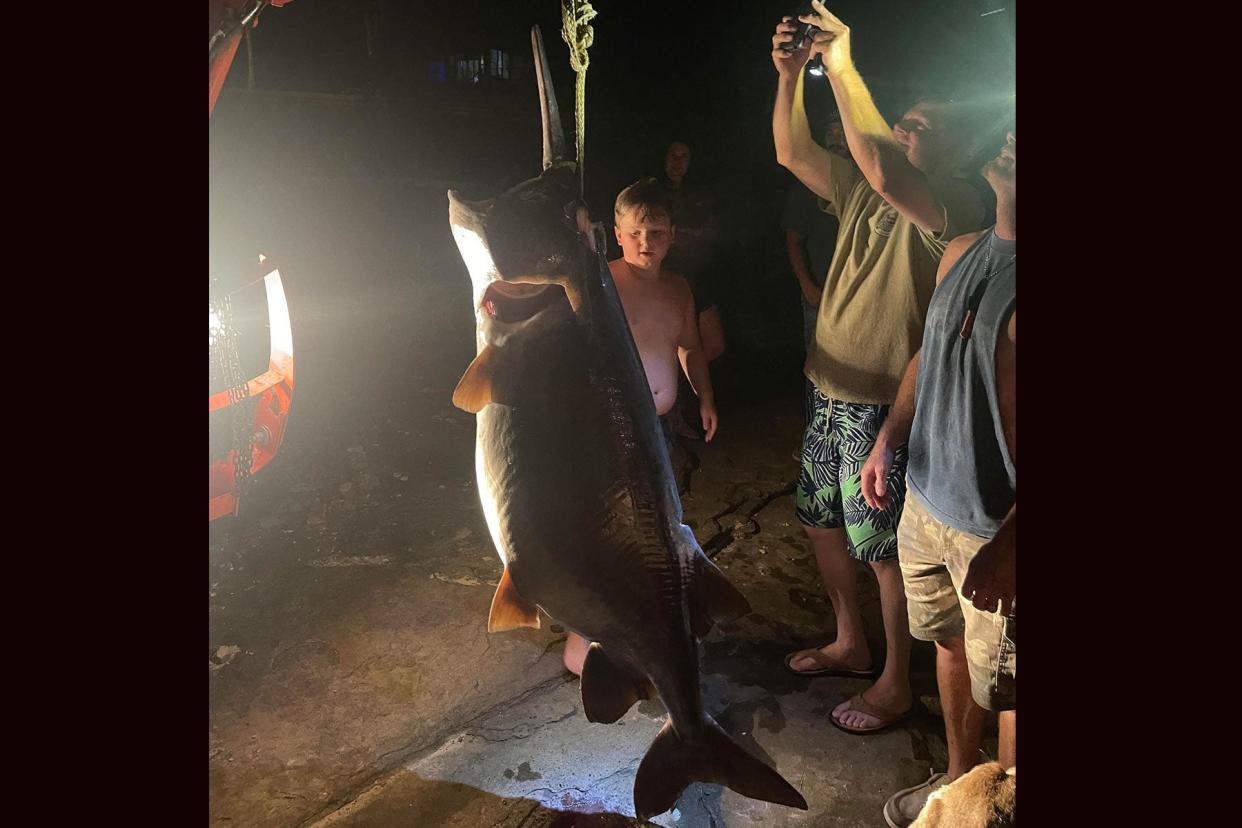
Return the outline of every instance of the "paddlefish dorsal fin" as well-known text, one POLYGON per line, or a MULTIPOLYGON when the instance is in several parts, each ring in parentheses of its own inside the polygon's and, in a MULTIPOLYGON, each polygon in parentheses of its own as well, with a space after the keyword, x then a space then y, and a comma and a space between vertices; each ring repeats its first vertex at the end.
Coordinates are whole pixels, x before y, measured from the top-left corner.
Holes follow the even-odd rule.
POLYGON ((541 628, 537 606, 523 598, 514 584, 510 572, 510 568, 506 566, 494 596, 489 615, 488 633, 507 631, 521 627, 541 628))

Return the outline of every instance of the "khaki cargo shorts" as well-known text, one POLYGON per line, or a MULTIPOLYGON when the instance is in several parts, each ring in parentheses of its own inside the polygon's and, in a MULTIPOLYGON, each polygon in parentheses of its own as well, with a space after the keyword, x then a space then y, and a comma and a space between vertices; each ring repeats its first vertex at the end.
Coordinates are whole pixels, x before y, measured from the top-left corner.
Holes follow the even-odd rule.
POLYGON ((964 637, 973 697, 978 704, 989 710, 1016 710, 1016 619, 1005 620, 1000 614, 981 612, 961 595, 961 587, 974 556, 988 539, 948 527, 930 514, 914 492, 909 492, 898 529, 898 556, 903 576, 911 633, 916 639, 936 642, 960 635, 964 637), (1008 654, 1004 665, 998 665, 1002 636, 1009 637, 1008 654))

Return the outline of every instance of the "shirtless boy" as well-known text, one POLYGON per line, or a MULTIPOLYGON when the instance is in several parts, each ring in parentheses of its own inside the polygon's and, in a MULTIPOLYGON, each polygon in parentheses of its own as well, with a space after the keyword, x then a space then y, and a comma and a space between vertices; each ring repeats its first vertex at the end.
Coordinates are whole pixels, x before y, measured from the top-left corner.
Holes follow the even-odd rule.
MULTIPOLYGON (((648 380, 657 412, 662 418, 674 407, 677 397, 679 367, 684 373, 698 398, 706 441, 711 442, 717 428, 717 414, 708 366, 700 339, 697 316, 689 284, 681 275, 661 268, 674 239, 673 208, 666 192, 654 177, 635 182, 620 193, 615 204, 616 237, 624 255, 609 266, 648 380)), ((570 632, 563 657, 566 668, 579 676, 590 641, 570 632)))

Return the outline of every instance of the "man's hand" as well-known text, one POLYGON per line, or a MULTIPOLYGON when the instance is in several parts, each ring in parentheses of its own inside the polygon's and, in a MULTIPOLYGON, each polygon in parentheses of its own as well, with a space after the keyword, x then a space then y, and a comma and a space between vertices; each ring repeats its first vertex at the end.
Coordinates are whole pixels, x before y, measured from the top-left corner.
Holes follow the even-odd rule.
POLYGON ((999 534, 979 549, 971 563, 962 586, 962 594, 980 611, 1006 614, 1012 610, 1016 594, 1016 544, 1007 534, 999 534))
POLYGON ((705 435, 705 442, 711 441, 717 429, 718 419, 716 408, 713 401, 701 401, 700 406, 700 413, 705 435))
POLYGON ((894 458, 893 451, 884 443, 877 441, 861 471, 861 493, 868 506, 874 509, 887 509, 893 499, 887 490, 887 478, 892 467, 894 458))
POLYGON ((799 16, 799 21, 817 26, 822 31, 814 35, 809 57, 818 54, 822 55, 822 61, 826 71, 833 73, 849 67, 852 63, 850 48, 850 29, 838 18, 831 14, 819 0, 813 0, 812 7, 817 13, 799 16))
POLYGON ((790 81, 796 81, 805 64, 809 61, 811 54, 811 47, 809 43, 801 49, 787 52, 781 46, 792 42, 794 33, 799 25, 791 17, 785 16, 777 26, 775 33, 772 38, 772 58, 778 72, 779 76, 790 81))

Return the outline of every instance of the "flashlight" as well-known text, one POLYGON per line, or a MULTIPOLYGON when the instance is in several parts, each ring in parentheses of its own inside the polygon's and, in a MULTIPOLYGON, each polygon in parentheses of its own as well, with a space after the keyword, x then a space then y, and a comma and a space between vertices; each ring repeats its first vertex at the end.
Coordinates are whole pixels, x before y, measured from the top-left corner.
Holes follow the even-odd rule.
MULTIPOLYGON (((791 41, 781 44, 780 48, 787 53, 792 52, 805 47, 821 29, 810 23, 799 22, 791 41)), ((824 74, 821 55, 816 55, 808 63, 806 68, 811 75, 819 77, 824 74)), ((806 14, 813 13, 812 9, 803 13, 806 14)))
POLYGON ((822 30, 812 24, 800 22, 797 28, 793 33, 792 40, 786 43, 781 44, 780 47, 785 52, 789 53, 805 47, 815 34, 822 30))

